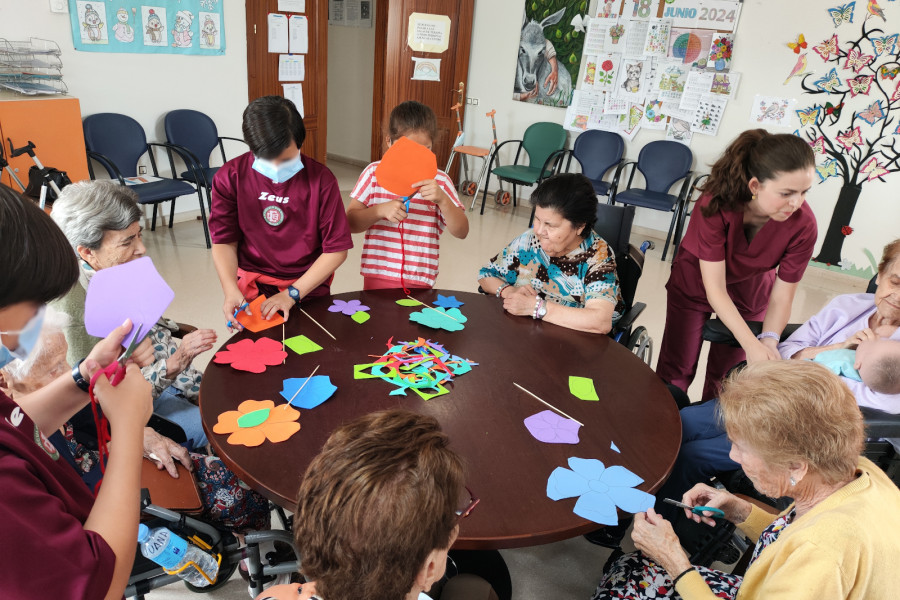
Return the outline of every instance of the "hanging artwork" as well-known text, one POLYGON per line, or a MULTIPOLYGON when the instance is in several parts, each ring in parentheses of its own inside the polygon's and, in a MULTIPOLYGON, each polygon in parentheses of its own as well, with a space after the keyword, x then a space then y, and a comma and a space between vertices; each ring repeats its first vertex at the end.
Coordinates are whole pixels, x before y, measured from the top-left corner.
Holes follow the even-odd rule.
POLYGON ((116 53, 161 53, 176 54, 221 55, 225 53, 225 43, 223 27, 223 2, 219 0, 153 0, 151 4, 130 0, 69 0, 69 12, 71 20, 74 48, 80 51, 116 53))
POLYGON ((582 56, 585 35, 575 29, 586 15, 586 4, 581 0, 555 0, 554 5, 561 8, 547 15, 547 6, 526 0, 524 4, 524 15, 519 44, 513 93, 513 100, 550 106, 567 107, 570 103, 582 56))

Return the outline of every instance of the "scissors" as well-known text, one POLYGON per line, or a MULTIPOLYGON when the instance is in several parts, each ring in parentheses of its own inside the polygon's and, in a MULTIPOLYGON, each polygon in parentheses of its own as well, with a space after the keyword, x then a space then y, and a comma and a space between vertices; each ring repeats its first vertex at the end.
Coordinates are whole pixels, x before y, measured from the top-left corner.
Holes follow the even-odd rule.
POLYGON ((692 507, 676 500, 665 498, 664 502, 671 504, 684 509, 689 510, 693 513, 703 517, 720 518, 725 518, 725 513, 720 509, 714 507, 704 506, 696 506, 692 507), (713 513, 710 515, 705 515, 704 512, 713 513))
MULTIPOLYGON (((240 306, 236 308, 233 314, 233 319, 236 319, 238 314, 242 311, 248 307, 248 302, 244 301, 240 306)), ((227 323, 227 327, 231 328, 233 325, 233 321, 229 320, 227 323)))
POLYGON ((124 379, 126 371, 125 368, 127 360, 131 357, 134 351, 143 339, 142 332, 143 326, 141 325, 136 330, 124 352, 119 356, 117 360, 111 363, 106 367, 97 371, 92 377, 90 383, 90 390, 92 395, 96 381, 101 374, 105 374, 112 386, 116 386, 124 379))

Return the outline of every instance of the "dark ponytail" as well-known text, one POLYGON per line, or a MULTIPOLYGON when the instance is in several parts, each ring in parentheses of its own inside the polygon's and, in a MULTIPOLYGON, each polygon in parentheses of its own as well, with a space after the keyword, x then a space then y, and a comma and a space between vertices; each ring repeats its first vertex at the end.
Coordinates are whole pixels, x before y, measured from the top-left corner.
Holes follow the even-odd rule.
POLYGON ((791 134, 771 134, 762 128, 742 132, 728 147, 720 159, 713 165, 709 178, 700 189, 711 197, 710 202, 700 210, 705 217, 710 217, 720 212, 741 210, 752 200, 748 182, 755 176, 760 183, 775 178, 778 174, 792 172, 813 167, 816 163, 812 148, 800 138, 791 134))

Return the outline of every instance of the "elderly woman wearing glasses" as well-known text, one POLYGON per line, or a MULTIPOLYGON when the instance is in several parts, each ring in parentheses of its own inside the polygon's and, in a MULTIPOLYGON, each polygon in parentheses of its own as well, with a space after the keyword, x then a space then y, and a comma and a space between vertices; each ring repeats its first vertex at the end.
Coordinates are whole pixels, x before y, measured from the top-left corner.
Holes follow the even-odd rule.
MULTIPOLYGON (((863 422, 853 394, 831 371, 811 362, 766 361, 752 364, 727 380, 718 407, 732 445, 731 456, 741 466, 758 491, 769 497, 792 497, 794 502, 779 515, 772 514, 726 491, 699 483, 680 499, 689 506, 718 508, 750 538, 759 538, 748 569, 743 577, 691 565, 670 524, 652 510, 636 515, 632 537, 639 552, 620 557, 605 574, 593 599, 681 597, 686 600, 722 598, 757 599, 852 599, 885 600, 896 598, 900 580, 895 565, 900 524, 900 490, 875 464, 860 455, 863 443, 863 422)), ((687 517, 711 525, 715 524, 708 511, 701 517, 686 510, 687 517)))
MULTIPOLYGON (((325 600, 357 598, 396 600, 423 598, 444 575, 449 550, 458 536, 460 519, 468 515, 479 501, 464 487, 462 459, 449 447, 449 440, 434 418, 399 409, 368 414, 334 431, 307 470, 300 487, 295 515, 295 544, 302 559, 302 575, 315 583, 316 595, 325 600)), ((440 598, 496 598, 486 581, 458 575, 445 585, 440 598)), ((303 584, 299 593, 296 585, 270 588, 260 598, 307 598, 314 592, 311 584, 303 584)))

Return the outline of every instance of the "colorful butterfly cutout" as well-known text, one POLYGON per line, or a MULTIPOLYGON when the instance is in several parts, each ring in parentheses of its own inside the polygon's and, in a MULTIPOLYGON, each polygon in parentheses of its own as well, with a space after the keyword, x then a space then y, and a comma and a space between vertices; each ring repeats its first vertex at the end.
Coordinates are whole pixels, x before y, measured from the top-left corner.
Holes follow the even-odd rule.
POLYGON ((837 88, 842 84, 838 76, 836 69, 832 68, 824 77, 814 81, 814 85, 820 89, 829 92, 835 92, 837 88))
POLYGON ((815 125, 819 115, 820 107, 816 106, 815 107, 811 107, 805 110, 797 110, 795 111, 799 118, 802 126, 806 126, 815 125))
POLYGON ((822 165, 814 167, 819 178, 820 183, 826 181, 824 180, 830 177, 836 177, 840 175, 837 168, 838 164, 836 159, 831 159, 822 165))
POLYGON ((872 76, 865 75, 850 79, 846 81, 850 89, 851 96, 854 97, 859 94, 863 94, 868 95, 874 77, 872 76))
POLYGON ((889 102, 893 102, 897 100, 900 100, 900 82, 898 82, 893 93, 892 94, 889 102))
POLYGON ((836 135, 836 139, 848 152, 855 146, 860 146, 863 144, 860 127, 858 126, 849 130, 845 133, 840 133, 836 135))
POLYGON ((846 61, 844 65, 844 69, 853 69, 857 74, 863 68, 875 60, 875 56, 863 54, 861 50, 857 48, 853 48, 848 51, 846 61))
POLYGON ((855 1, 833 8, 826 9, 833 21, 835 28, 845 23, 852 23, 853 21, 854 11, 856 2, 855 1))
POLYGON ((867 176, 867 181, 871 181, 873 179, 880 179, 883 181, 882 177, 890 173, 890 171, 880 164, 877 157, 873 157, 863 165, 860 171, 867 176))
POLYGON ((825 141, 823 136, 820 136, 814 140, 810 142, 810 145, 816 154, 825 154, 825 141))
POLYGON ((890 68, 885 65, 880 67, 879 74, 882 80, 891 79, 891 80, 895 79, 898 74, 900 74, 900 66, 890 68))
POLYGON ((858 117, 870 125, 874 125, 878 121, 884 118, 886 114, 881 104, 881 100, 874 102, 865 109, 858 113, 858 117))
POLYGON ((830 102, 826 102, 824 110, 826 116, 833 116, 835 120, 839 118, 844 104, 843 102, 838 104, 837 106, 832 105, 830 102))
POLYGON ((813 51, 820 55, 824 61, 829 60, 830 56, 838 53, 838 38, 835 33, 832 37, 813 47, 813 51))
POLYGON ((803 33, 799 34, 796 42, 790 42, 786 45, 796 54, 800 54, 801 50, 806 49, 808 46, 803 33))
POLYGON ((876 56, 880 56, 884 53, 890 54, 894 54, 896 50, 896 47, 900 34, 894 34, 884 37, 877 37, 869 38, 875 52, 876 56))

